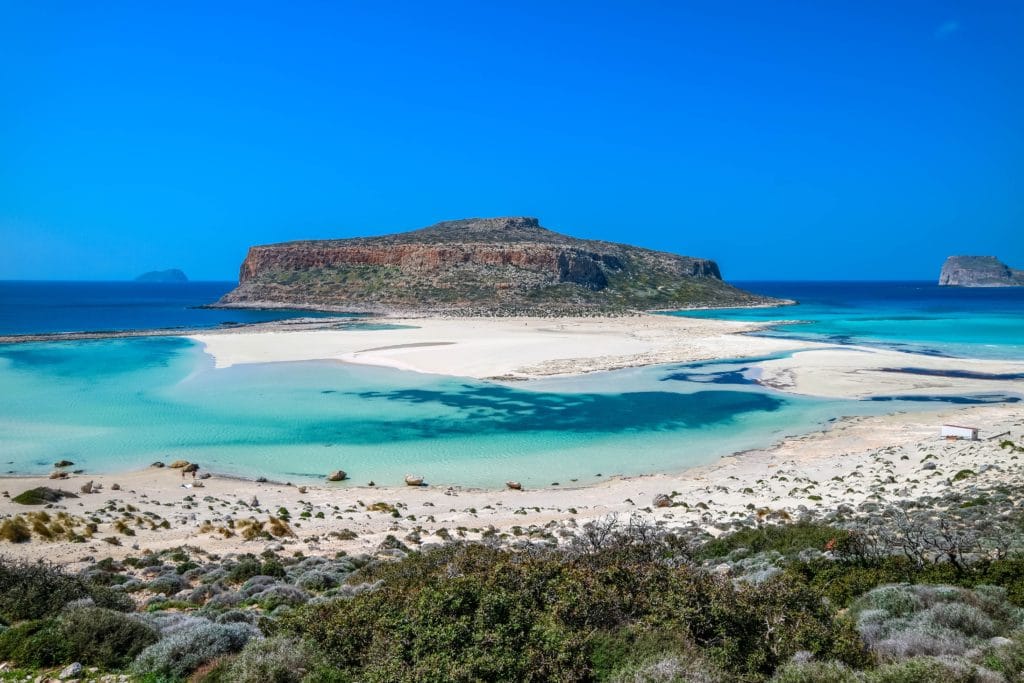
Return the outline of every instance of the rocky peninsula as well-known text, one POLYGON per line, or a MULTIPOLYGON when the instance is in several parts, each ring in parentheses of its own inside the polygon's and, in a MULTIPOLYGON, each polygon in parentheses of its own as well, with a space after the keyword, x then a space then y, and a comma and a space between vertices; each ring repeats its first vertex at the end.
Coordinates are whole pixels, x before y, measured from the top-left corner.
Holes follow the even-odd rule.
POLYGON ((252 247, 240 269, 239 286, 220 300, 218 307, 299 307, 379 313, 467 315, 587 315, 698 307, 773 305, 780 301, 742 291, 724 282, 715 261, 660 252, 623 244, 574 238, 543 228, 535 217, 502 217, 448 221, 415 231, 372 237, 290 242, 252 247))
POLYGON ((1002 262, 995 256, 950 256, 946 260, 942 268, 939 279, 939 286, 986 287, 1024 286, 1024 270, 1013 269, 1002 262))

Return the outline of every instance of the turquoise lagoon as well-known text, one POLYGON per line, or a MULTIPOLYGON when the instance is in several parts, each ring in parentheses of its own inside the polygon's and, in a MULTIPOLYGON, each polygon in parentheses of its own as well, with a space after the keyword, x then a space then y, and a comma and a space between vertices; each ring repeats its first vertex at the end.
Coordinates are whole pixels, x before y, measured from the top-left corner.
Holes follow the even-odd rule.
MULTIPOLYGON (((295 481, 318 480, 334 468, 346 469, 355 484, 398 484, 408 471, 424 475, 432 484, 499 486, 514 478, 529 486, 572 485, 615 475, 682 470, 729 453, 768 445, 787 435, 810 432, 841 416, 942 407, 918 400, 844 401, 797 397, 764 389, 750 380, 749 360, 652 367, 515 383, 481 382, 330 362, 276 363, 217 369, 201 346, 181 336, 0 345, 0 473, 47 473, 57 459, 68 459, 91 473, 143 468, 156 460, 190 459, 221 473, 295 481)), ((939 355, 1024 359, 1024 289, 943 289, 931 283, 863 283, 751 282, 738 284, 759 293, 800 300, 799 305, 776 309, 688 312, 679 314, 752 320, 798 319, 803 322, 776 327, 761 334, 812 339, 837 344, 872 344, 939 355)), ((303 312, 213 312, 196 308, 232 283, 211 283, 157 290, 132 283, 0 283, 0 334, 62 330, 215 325, 249 320, 243 316, 292 316, 303 312)), ((386 323, 339 320, 339 327, 366 325, 387 329, 386 323)), ((961 398, 957 402, 1019 400, 1015 397, 961 398)), ((1007 394, 1023 394, 1021 381, 1007 381, 1007 394)))
POLYGON ((680 311, 674 315, 756 321, 788 320, 795 323, 778 326, 762 334, 832 343, 877 345, 900 350, 937 355, 1024 360, 1024 287, 982 288, 941 287, 932 282, 903 281, 899 282, 751 282, 735 282, 739 287, 765 295, 796 300, 799 304, 780 308, 680 311))
POLYGON ((585 484, 610 475, 682 470, 728 453, 767 445, 787 435, 811 431, 839 416, 898 410, 901 402, 839 401, 790 396, 761 388, 750 380, 747 360, 652 367, 516 383, 484 382, 331 362, 253 364, 217 369, 199 344, 178 336, 28 344, 0 346, 0 465, 7 474, 47 473, 57 459, 68 459, 91 473, 143 468, 156 460, 188 459, 216 472, 297 482, 319 480, 331 469, 345 468, 355 484, 395 485, 410 471, 425 476, 431 484, 498 486, 514 478, 528 486, 585 484))

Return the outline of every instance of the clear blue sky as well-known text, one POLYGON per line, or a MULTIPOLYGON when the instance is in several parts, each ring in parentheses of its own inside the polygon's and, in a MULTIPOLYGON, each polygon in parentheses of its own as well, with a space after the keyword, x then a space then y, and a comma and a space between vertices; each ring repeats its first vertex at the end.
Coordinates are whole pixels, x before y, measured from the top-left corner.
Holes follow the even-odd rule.
POLYGON ((231 279, 250 244, 302 238, 351 236, 405 230, 457 217, 526 214, 559 231, 717 259, 727 279, 934 278, 948 253, 991 253, 1024 268, 1024 2, 580 2, 249 2, 0 2, 0 278, 120 279, 154 268, 181 267, 194 279, 231 279))

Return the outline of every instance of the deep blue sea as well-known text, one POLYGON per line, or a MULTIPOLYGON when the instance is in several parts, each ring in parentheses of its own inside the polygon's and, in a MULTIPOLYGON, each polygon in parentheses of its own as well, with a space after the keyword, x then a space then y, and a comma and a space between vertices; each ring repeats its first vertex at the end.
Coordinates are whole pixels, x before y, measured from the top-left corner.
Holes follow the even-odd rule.
POLYGON ((235 282, 150 283, 129 282, 0 281, 0 335, 64 332, 117 331, 146 329, 215 327, 220 325, 262 322, 288 318, 325 315, 306 311, 280 310, 203 309, 198 307, 216 301, 236 286, 235 282))
MULTIPOLYGON (((835 418, 923 407, 899 401, 850 401, 793 396, 766 389, 752 381, 751 360, 669 365, 515 383, 483 382, 332 362, 256 364, 217 369, 200 344, 182 337, 156 337, 0 345, 0 473, 45 473, 61 458, 94 472, 141 468, 156 460, 189 459, 215 471, 296 481, 318 479, 332 469, 346 469, 355 483, 399 484, 407 471, 422 474, 432 483, 495 486, 514 478, 529 486, 591 482, 609 475, 681 470, 739 450, 766 446, 784 436, 809 432, 835 418)), ((685 313, 691 315, 762 320, 801 319, 766 333, 842 343, 879 344, 937 354, 1024 358, 1024 289, 944 290, 926 283, 739 283, 753 291, 802 301, 795 307, 685 313)), ((0 283, 0 333, 218 325, 309 313, 203 310, 190 307, 218 298, 232 283, 173 285, 122 283, 7 283, 0 283)), ((957 397, 957 401, 993 401, 991 397, 957 397)))

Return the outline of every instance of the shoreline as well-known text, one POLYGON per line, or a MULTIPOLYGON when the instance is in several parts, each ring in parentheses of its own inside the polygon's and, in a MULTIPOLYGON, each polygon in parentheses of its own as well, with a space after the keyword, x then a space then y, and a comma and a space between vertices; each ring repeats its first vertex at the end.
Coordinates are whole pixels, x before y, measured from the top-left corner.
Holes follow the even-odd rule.
POLYGON ((51 559, 61 564, 77 564, 98 554, 119 557, 190 544, 218 553, 260 552, 265 545, 281 545, 312 554, 371 552, 389 535, 421 539, 415 543, 441 542, 449 533, 472 540, 496 534, 514 538, 530 528, 557 536, 570 533, 584 523, 606 517, 639 514, 666 528, 697 526, 713 534, 739 516, 749 516, 755 508, 785 518, 797 518, 803 510, 828 510, 843 505, 855 507, 881 494, 899 499, 932 495, 958 485, 951 477, 971 471, 969 485, 994 477, 1000 482, 1024 475, 1024 463, 999 448, 1002 438, 1024 442, 1024 412, 1015 406, 989 405, 945 410, 835 419, 816 432, 783 438, 768 448, 741 451, 680 472, 609 476, 598 482, 517 490, 456 486, 388 487, 342 484, 291 484, 215 474, 204 480, 182 480, 177 469, 154 468, 111 474, 84 473, 60 480, 28 476, 0 476, 0 513, 6 516, 43 510, 41 506, 17 505, 10 499, 25 489, 46 485, 78 494, 46 507, 47 511, 102 519, 94 538, 82 544, 36 540, 22 544, 0 543, 0 553, 11 556, 51 559), (274 517, 283 508, 290 511, 295 536, 271 543, 220 536, 216 530, 230 519, 274 517), (116 515, 106 512, 112 504, 132 506, 155 521, 168 520, 169 528, 138 529, 115 546, 98 539, 115 537, 116 515), (977 424, 997 440, 949 441, 939 438, 938 426, 946 421, 977 424), (669 505, 655 508, 653 501, 658 494, 670 497, 669 505), (79 486, 91 481, 97 493, 79 493, 79 486), (344 530, 343 538, 329 535, 344 530))

